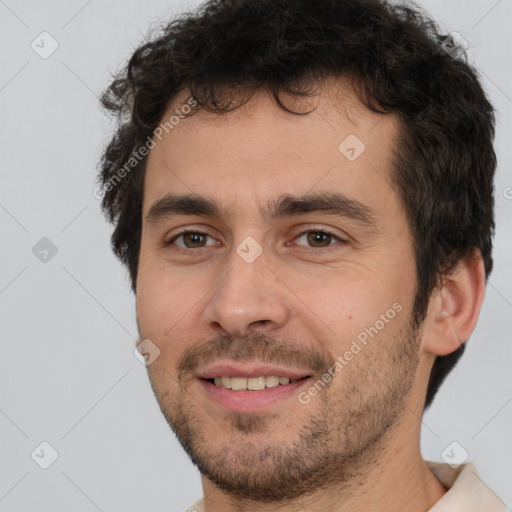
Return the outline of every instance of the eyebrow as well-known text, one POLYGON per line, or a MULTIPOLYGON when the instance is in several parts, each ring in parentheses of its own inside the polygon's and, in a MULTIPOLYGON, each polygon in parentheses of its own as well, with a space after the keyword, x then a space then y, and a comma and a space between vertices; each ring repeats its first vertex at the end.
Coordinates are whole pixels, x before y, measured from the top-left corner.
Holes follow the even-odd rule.
MULTIPOLYGON (((267 210, 260 209, 261 215, 268 221, 272 221, 289 216, 297 216, 309 213, 321 213, 341 216, 352 220, 366 227, 376 229, 376 214, 371 208, 356 200, 350 198, 340 193, 313 193, 300 196, 286 194, 267 202, 267 210)), ((156 224, 160 221, 182 215, 191 215, 212 217, 220 219, 229 217, 228 213, 219 202, 208 196, 203 196, 195 194, 188 194, 182 195, 168 194, 152 204, 145 218, 146 224, 156 224)))

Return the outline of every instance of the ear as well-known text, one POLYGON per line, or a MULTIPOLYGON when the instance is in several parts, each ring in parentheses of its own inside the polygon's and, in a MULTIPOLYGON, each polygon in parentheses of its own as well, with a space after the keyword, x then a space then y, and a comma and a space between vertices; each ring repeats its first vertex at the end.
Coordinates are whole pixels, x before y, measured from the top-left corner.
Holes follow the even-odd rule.
POLYGON ((463 343, 468 340, 476 325, 485 293, 485 272, 483 260, 479 250, 475 250, 471 256, 459 262, 456 268, 448 275, 444 277, 442 286, 431 297, 423 332, 422 347, 425 352, 440 356, 452 353, 463 343))

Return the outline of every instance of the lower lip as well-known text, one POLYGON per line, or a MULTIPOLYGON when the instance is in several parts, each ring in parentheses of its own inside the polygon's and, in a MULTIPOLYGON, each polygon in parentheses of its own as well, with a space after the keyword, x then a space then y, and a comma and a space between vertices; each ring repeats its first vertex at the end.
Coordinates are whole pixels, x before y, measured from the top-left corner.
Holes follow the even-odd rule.
POLYGON ((279 385, 275 387, 254 391, 247 390, 243 391, 239 391, 223 388, 212 383, 204 379, 198 379, 201 385, 209 397, 226 409, 235 412, 256 412, 292 396, 296 393, 298 389, 306 385, 310 381, 310 377, 284 385, 279 385))

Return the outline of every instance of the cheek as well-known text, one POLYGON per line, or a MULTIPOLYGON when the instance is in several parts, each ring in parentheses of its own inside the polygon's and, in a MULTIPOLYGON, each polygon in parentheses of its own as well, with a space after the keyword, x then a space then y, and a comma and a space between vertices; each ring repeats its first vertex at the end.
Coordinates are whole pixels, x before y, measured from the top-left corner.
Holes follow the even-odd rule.
POLYGON ((369 322, 373 323, 379 318, 379 314, 383 313, 404 295, 393 276, 388 276, 384 279, 371 272, 360 272, 345 268, 334 270, 331 274, 320 277, 316 276, 310 280, 306 280, 303 276, 295 276, 294 283, 291 283, 291 276, 288 276, 288 284, 300 300, 298 304, 302 303, 302 307, 310 308, 318 318, 318 322, 322 323, 341 334, 347 334, 352 329, 356 329, 361 326, 366 326, 369 322))
POLYGON ((137 285, 137 296, 136 307, 141 336, 148 338, 156 344, 165 358, 171 357, 175 360, 187 344, 187 334, 190 330, 190 317, 196 313, 199 306, 197 294, 193 292, 194 286, 187 282, 169 278, 156 271, 146 272, 142 269, 140 273, 137 285))

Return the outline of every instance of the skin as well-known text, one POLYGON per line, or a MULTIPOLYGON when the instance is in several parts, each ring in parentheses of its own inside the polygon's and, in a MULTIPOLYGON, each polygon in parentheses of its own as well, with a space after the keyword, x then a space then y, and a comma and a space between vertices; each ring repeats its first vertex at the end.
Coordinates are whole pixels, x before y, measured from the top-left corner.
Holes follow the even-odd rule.
MULTIPOLYGON (((432 295, 426 318, 418 333, 410 327, 416 280, 411 234, 402 202, 391 182, 393 150, 402 128, 396 115, 376 115, 363 106, 347 82, 328 81, 314 98, 287 101, 289 108, 315 112, 300 117, 282 111, 268 92, 258 91, 247 104, 225 116, 202 112, 181 121, 149 152, 143 203, 143 227, 137 285, 137 317, 140 339, 150 339, 161 353, 148 368, 149 379, 163 414, 187 452, 201 470, 206 512, 263 511, 428 511, 447 491, 426 466, 420 452, 420 428, 428 379, 435 356, 453 352, 475 327, 486 285, 480 253, 462 262, 432 295), (258 413, 234 413, 213 402, 194 377, 195 371, 217 361, 266 361, 308 371, 315 382, 367 327, 373 326, 396 303, 402 308, 306 405, 298 401, 298 392, 258 413), (268 221, 260 212, 269 202, 284 194, 300 195, 337 191, 373 209, 375 224, 370 227, 338 214, 312 212, 268 221), (148 222, 145 217, 153 204, 168 193, 205 195, 217 200, 227 212, 221 218, 188 214, 148 222), (367 147, 355 161, 349 161, 337 147, 350 134, 355 134, 367 147), (235 250, 250 235, 264 252, 250 264, 235 250), (185 227, 205 235, 173 238, 185 227), (307 238, 321 229, 334 234, 333 238, 307 238)), ((170 104, 165 120, 190 97, 185 90, 170 104)))

